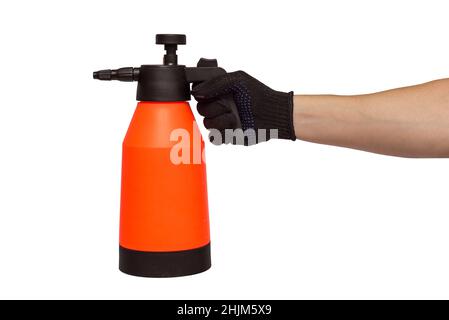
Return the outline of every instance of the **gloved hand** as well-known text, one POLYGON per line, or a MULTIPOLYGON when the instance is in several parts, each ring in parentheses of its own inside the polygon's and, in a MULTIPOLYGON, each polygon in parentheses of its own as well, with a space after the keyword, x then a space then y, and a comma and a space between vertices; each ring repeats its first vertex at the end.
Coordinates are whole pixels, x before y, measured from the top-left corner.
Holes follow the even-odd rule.
POLYGON ((204 122, 205 127, 211 130, 209 137, 214 144, 228 143, 250 145, 275 138, 296 140, 293 124, 293 92, 286 93, 273 90, 243 71, 236 71, 213 79, 194 86, 192 93, 198 102, 197 107, 199 114, 205 117, 204 122))

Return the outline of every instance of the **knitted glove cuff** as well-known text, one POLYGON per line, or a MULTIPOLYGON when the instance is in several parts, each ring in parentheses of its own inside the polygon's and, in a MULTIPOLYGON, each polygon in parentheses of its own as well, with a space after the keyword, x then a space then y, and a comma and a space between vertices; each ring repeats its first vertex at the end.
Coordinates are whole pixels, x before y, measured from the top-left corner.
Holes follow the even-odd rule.
POLYGON ((288 93, 271 90, 267 90, 258 102, 257 109, 255 110, 256 116, 257 127, 268 129, 278 129, 278 139, 285 139, 296 140, 293 122, 293 92, 288 93))

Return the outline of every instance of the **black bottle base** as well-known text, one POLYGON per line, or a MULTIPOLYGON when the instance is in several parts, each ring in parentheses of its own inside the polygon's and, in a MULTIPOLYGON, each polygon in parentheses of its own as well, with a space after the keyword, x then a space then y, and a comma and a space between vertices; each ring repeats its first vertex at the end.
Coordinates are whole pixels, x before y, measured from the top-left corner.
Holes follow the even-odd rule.
POLYGON ((130 275, 144 277, 153 277, 157 278, 170 277, 175 277, 191 275, 203 272, 209 269, 211 265, 210 244, 196 249, 182 251, 170 252, 146 252, 131 250, 120 246, 120 254, 119 269, 123 272, 130 275))

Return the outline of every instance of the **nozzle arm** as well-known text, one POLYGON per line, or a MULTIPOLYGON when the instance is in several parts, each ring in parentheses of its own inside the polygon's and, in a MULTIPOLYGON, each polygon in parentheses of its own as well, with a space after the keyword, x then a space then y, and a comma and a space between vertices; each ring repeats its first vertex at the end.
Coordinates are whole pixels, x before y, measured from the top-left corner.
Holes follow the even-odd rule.
POLYGON ((114 80, 123 81, 127 82, 138 81, 139 78, 140 68, 126 67, 122 68, 113 70, 109 69, 93 72, 93 78, 96 79, 106 81, 114 80))

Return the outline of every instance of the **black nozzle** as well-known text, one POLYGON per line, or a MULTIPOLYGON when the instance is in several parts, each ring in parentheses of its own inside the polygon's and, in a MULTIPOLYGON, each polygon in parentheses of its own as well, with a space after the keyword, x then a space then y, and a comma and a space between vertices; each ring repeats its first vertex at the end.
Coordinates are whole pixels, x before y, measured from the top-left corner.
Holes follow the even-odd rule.
POLYGON ((177 55, 176 53, 177 49, 177 45, 186 45, 186 35, 182 34, 156 34, 156 44, 163 44, 166 51, 163 61, 164 65, 177 65, 177 55))
POLYGON ((109 69, 93 72, 93 78, 95 79, 108 81, 113 80, 123 81, 127 82, 138 81, 139 77, 139 68, 127 67, 123 68, 113 70, 109 69))

